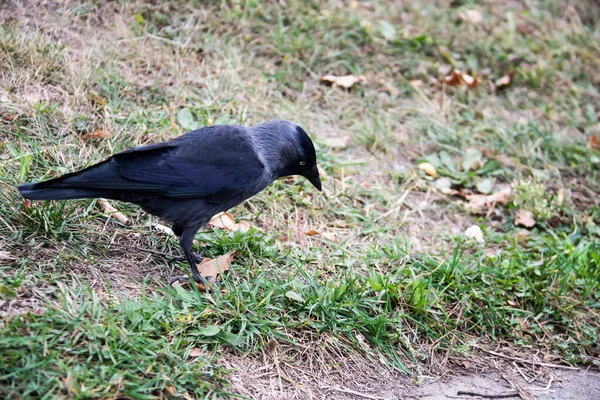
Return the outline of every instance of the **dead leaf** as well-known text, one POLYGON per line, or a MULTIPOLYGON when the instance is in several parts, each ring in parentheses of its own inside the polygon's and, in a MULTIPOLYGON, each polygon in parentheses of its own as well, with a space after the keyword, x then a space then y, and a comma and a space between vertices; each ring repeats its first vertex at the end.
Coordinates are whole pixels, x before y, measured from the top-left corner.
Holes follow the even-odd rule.
POLYGON ((202 356, 202 351, 200 348, 194 347, 196 348, 192 348, 189 353, 189 356, 195 358, 200 356, 201 354, 202 356))
POLYGON ((483 16, 480 11, 479 11, 475 9, 470 9, 472 10, 467 10, 459 12, 459 16, 463 21, 470 22, 476 24, 478 24, 484 22, 484 20, 483 16))
POLYGON ((451 71, 450 75, 446 76, 447 77, 442 78, 442 82, 449 86, 457 86, 461 84, 461 80, 460 71, 455 69, 451 71))
POLYGON ((340 228, 347 228, 348 226, 347 222, 345 220, 337 219, 333 221, 333 225, 340 228))
POLYGON ((596 150, 600 150, 600 137, 599 137, 595 135, 591 135, 589 139, 588 138, 587 146, 589 149, 596 150))
POLYGON ((306 235, 309 236, 314 236, 319 234, 319 232, 313 229, 311 229, 303 233, 306 235))
POLYGON ((531 228, 535 226, 536 222, 534 218, 533 217, 533 213, 530 211, 522 209, 519 209, 516 214, 514 222, 515 226, 519 226, 527 228, 531 228))
POLYGON ((130 221, 124 214, 120 212, 111 205, 106 199, 102 198, 98 198, 97 203, 102 211, 107 214, 112 218, 125 225, 129 225, 130 221))
POLYGON ((109 139, 113 136, 109 132, 102 130, 99 129, 91 133, 88 133, 82 136, 83 141, 84 140, 105 139, 109 139))
POLYGON ((327 75, 320 78, 320 82, 325 83, 331 84, 337 86, 343 87, 348 89, 352 87, 356 84, 366 82, 366 78, 363 76, 346 75, 342 76, 327 75))
POLYGON ((479 79, 477 79, 465 73, 461 73, 461 77, 463 81, 470 89, 475 88, 479 85, 480 82, 479 79))
POLYGON ((209 259, 205 258, 198 266, 198 270, 202 276, 206 278, 211 277, 213 281, 217 279, 221 274, 229 270, 231 262, 233 258, 233 250, 220 257, 216 259, 209 259))
POLYGON ((519 304, 518 303, 512 300, 508 300, 507 298, 507 304, 513 307, 515 307, 519 304))
POLYGON ((334 233, 330 232, 325 232, 321 233, 321 235, 322 237, 333 242, 339 242, 339 240, 337 236, 334 233))
POLYGON ((513 74, 506 74, 503 76, 495 82, 495 88, 498 89, 508 86, 511 82, 511 75, 513 74))
POLYGON ((234 218, 231 214, 227 213, 219 213, 210 220, 209 225, 211 226, 230 231, 239 231, 243 233, 247 232, 251 227, 249 223, 245 221, 240 221, 240 223, 236 223, 234 218))
POLYGON ((466 194, 466 191, 460 190, 458 195, 462 195, 468 201, 467 208, 470 212, 477 214, 485 214, 491 210, 496 204, 503 205, 507 204, 512 192, 510 185, 505 185, 500 188, 500 190, 490 195, 472 194, 466 194))
POLYGON ((415 88, 421 87, 423 85, 423 81, 421 80, 411 80, 409 83, 415 88))
POLYGON ((425 162, 420 164, 419 164, 418 168, 421 170, 423 170, 426 174, 435 178, 436 176, 437 178, 437 172, 435 168, 431 163, 425 162))
POLYGON ((250 223, 249 223, 246 221, 240 221, 238 224, 238 228, 237 230, 243 233, 244 233, 248 232, 251 227, 250 223))
POLYGON ((176 394, 176 389, 173 385, 166 387, 165 390, 170 396, 175 396, 176 394))
POLYGON ((209 225, 215 227, 227 230, 232 231, 236 230, 237 226, 234 218, 231 214, 227 213, 220 213, 213 217, 209 223, 209 225))
POLYGON ((479 86, 481 82, 481 78, 475 78, 465 73, 464 73, 457 69, 453 69, 451 74, 441 79, 442 82, 449 86, 458 86, 462 84, 466 85, 468 88, 473 89, 479 86))

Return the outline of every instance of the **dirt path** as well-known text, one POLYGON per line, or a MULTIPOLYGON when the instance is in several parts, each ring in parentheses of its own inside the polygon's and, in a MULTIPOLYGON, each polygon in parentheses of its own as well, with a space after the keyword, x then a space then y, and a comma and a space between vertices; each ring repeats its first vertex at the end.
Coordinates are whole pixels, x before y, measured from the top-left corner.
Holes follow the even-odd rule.
POLYGON ((456 398, 469 398, 473 399, 490 398, 511 398, 518 399, 517 390, 521 390, 521 398, 526 399, 551 400, 567 400, 571 399, 584 400, 593 400, 600 399, 600 373, 596 372, 574 371, 567 371, 553 372, 541 382, 526 382, 522 376, 515 376, 514 371, 507 370, 481 374, 473 374, 456 377, 442 382, 430 382, 408 389, 406 393, 407 397, 437 400, 456 398), (467 395, 463 392, 469 392, 486 396, 467 395), (505 397, 501 395, 516 393, 511 397, 505 397))

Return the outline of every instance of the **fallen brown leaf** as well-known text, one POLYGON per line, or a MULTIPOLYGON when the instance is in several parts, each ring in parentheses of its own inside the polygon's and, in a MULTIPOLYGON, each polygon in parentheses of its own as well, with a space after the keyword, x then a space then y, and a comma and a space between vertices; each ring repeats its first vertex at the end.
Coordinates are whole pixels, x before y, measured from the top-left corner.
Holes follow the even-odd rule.
POLYGON ((595 150, 599 150, 600 148, 600 137, 595 135, 591 135, 589 139, 588 138, 587 147, 590 149, 595 150))
POLYGON ((481 82, 481 78, 475 78, 465 73, 464 73, 457 69, 453 69, 451 74, 441 79, 442 82, 449 86, 458 86, 462 84, 466 85, 468 88, 473 89, 479 86, 481 82))
POLYGON ((198 270, 202 276, 206 278, 210 277, 215 280, 223 273, 229 270, 231 262, 233 258, 233 250, 220 257, 216 259, 203 259, 201 263, 198 266, 198 270))
POLYGON ((320 78, 320 82, 325 83, 331 84, 337 86, 343 87, 348 89, 352 87, 356 84, 365 82, 366 78, 363 76, 346 75, 342 76, 326 75, 320 78))
POLYGON ((516 214, 514 222, 515 226, 519 226, 527 228, 531 228, 535 226, 536 222, 534 218, 533 217, 533 213, 530 211, 522 209, 519 209, 516 214))
POLYGON ((103 139, 110 139, 112 136, 112 134, 106 131, 102 130, 99 129, 91 133, 88 133, 82 136, 83 141, 84 140, 103 139))
POLYGON ((499 79, 495 82, 495 88, 498 89, 508 86, 511 82, 511 78, 512 74, 508 73, 510 74, 506 74, 499 79))
POLYGON ((324 232, 319 236, 323 236, 322 237, 333 242, 339 242, 338 236, 331 232, 324 232))
POLYGON ((215 227, 232 231, 236 230, 237 226, 234 218, 231 214, 227 213, 220 213, 213 217, 209 223, 209 225, 215 227))
POLYGON ((231 214, 227 213, 220 213, 215 216, 209 221, 209 225, 211 226, 230 231, 239 231, 243 233, 247 232, 251 227, 249 223, 245 221, 240 221, 240 223, 236 223, 234 218, 231 214))
POLYGON ((200 348, 194 347, 196 348, 192 348, 189 353, 189 356, 195 358, 200 356, 201 354, 202 356, 202 351, 200 348))
POLYGON ((319 232, 313 229, 311 229, 303 233, 306 235, 309 236, 314 236, 319 234, 319 232))
POLYGON ((130 221, 124 214, 120 212, 111 205, 106 199, 102 198, 98 198, 97 203, 102 211, 107 214, 112 218, 125 225, 129 225, 130 221))
POLYGON ((466 193, 466 191, 459 191, 459 195, 461 195, 468 201, 467 208, 470 212, 477 214, 485 214, 491 210, 496 204, 503 205, 507 204, 512 192, 510 185, 505 185, 500 188, 500 190, 489 195, 474 194, 466 193))
POLYGON ((243 233, 244 233, 248 232, 251 226, 247 221, 240 221, 238 224, 238 230, 243 233))

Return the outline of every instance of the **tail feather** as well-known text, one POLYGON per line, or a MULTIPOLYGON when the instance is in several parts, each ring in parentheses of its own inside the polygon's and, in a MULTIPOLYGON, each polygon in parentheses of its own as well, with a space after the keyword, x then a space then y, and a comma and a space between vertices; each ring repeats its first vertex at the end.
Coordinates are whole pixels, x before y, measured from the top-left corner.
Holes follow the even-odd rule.
POLYGON ((85 198, 108 197, 112 197, 110 192, 105 190, 66 188, 38 187, 39 183, 27 183, 22 185, 18 186, 20 193, 24 198, 32 200, 55 200, 78 199, 85 198))

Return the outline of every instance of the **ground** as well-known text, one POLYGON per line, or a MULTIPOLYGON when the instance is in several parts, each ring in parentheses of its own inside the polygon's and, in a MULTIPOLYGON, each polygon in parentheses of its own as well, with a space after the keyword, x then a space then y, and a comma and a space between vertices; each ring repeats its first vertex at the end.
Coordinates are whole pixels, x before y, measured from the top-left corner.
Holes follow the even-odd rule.
POLYGON ((434 2, 172 1, 83 2, 10 0, 0 3, 0 393, 3 398, 390 398, 453 398, 461 390, 487 394, 517 394, 522 398, 597 398, 600 360, 600 241, 600 92, 600 10, 596 1, 438 1, 434 2), (14 188, 20 183, 45 179, 82 168, 129 147, 166 140, 198 127, 228 123, 251 125, 273 118, 291 119, 301 125, 314 139, 325 193, 317 193, 301 178, 282 179, 230 213, 251 228, 245 232, 209 226, 195 237, 208 258, 236 251, 219 289, 205 294, 193 288, 167 286, 166 279, 185 271, 185 265, 167 261, 179 252, 177 241, 155 225, 160 222, 129 203, 112 204, 131 221, 124 224, 102 212, 95 200, 26 203, 14 188), (327 82, 326 75, 352 77, 353 85, 327 82))

